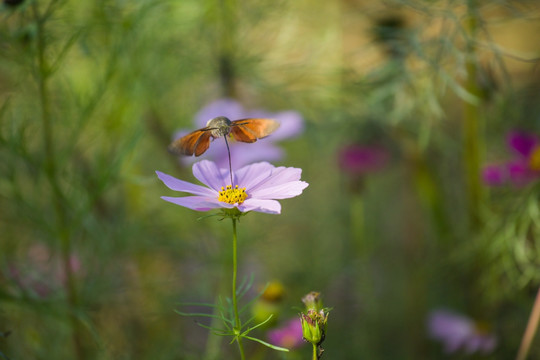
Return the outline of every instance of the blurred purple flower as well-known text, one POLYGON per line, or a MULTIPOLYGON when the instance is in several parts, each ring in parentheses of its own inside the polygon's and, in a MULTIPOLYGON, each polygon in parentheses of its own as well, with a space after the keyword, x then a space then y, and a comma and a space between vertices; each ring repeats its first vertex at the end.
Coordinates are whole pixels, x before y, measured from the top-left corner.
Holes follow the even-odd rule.
POLYGON ((513 131, 508 134, 507 139, 508 146, 515 156, 512 159, 504 163, 485 165, 482 171, 482 177, 485 184, 489 186, 501 186, 510 183, 516 186, 524 186, 540 177, 540 140, 537 135, 523 132, 513 131))
POLYGON ((487 165, 483 167, 482 174, 482 178, 485 184, 492 186, 501 186, 505 184, 507 180, 506 170, 504 166, 491 164, 492 165, 487 165))
MULTIPOLYGON (((261 139, 252 144, 230 141, 230 149, 233 169, 258 161, 276 161, 281 160, 284 156, 284 151, 273 143, 290 138, 296 137, 302 133, 304 129, 304 124, 302 116, 297 111, 284 111, 275 113, 271 113, 263 110, 247 110, 236 100, 224 98, 211 102, 200 110, 195 116, 195 127, 200 128, 205 127, 208 120, 218 116, 224 116, 232 120, 247 118, 268 118, 276 120, 280 123, 280 127, 267 138, 261 139)), ((228 157, 224 142, 222 146, 211 146, 200 158, 212 160, 217 163, 219 167, 228 167, 228 157)), ((175 139, 185 135, 191 131, 183 129, 177 132, 174 137, 175 139)), ((181 161, 187 164, 193 163, 195 161, 194 157, 182 157, 181 161)))
MULTIPOLYGON (((35 244, 30 246, 25 259, 16 263, 12 263, 9 267, 7 277, 16 283, 20 289, 34 293, 43 299, 47 297, 64 286, 67 278, 63 265, 58 257, 54 256, 46 246, 42 244, 35 244)), ((71 255, 69 260, 72 272, 80 275, 82 272, 80 260, 76 255, 71 255)))
POLYGON ((172 190, 190 193, 196 196, 176 197, 161 197, 166 201, 198 211, 207 211, 212 209, 223 208, 231 209, 236 207, 241 212, 255 211, 272 214, 280 214, 282 205, 275 199, 284 199, 298 196, 309 184, 300 180, 302 170, 297 168, 276 167, 266 162, 257 163, 245 166, 232 173, 234 187, 230 185, 230 173, 228 168, 220 169, 214 162, 204 160, 193 164, 193 175, 207 187, 193 184, 178 179, 158 171, 156 173, 161 181, 172 190))
POLYGON ((497 340, 494 334, 487 331, 485 327, 466 317, 448 310, 440 309, 430 313, 428 320, 428 330, 430 337, 439 341, 443 344, 445 353, 453 353, 462 350, 469 354, 477 352, 485 354, 492 352, 497 344, 497 340))
POLYGON ((378 171, 385 167, 389 160, 389 154, 387 150, 381 146, 375 145, 370 146, 354 144, 345 147, 340 150, 338 157, 339 165, 342 171, 353 177, 361 177, 369 173, 378 171))
POLYGON ((268 339, 271 344, 275 345, 289 349, 297 348, 301 346, 306 343, 303 339, 303 335, 301 321, 297 318, 293 318, 288 321, 278 328, 268 331, 267 335, 268 339))

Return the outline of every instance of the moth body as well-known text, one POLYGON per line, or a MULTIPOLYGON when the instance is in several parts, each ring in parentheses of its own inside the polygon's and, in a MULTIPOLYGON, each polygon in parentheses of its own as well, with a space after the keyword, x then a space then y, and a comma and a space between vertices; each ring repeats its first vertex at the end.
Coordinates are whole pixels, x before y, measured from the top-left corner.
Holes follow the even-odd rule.
POLYGON ((231 120, 224 116, 221 116, 211 119, 207 122, 206 127, 210 132, 212 137, 216 138, 229 135, 231 128, 232 123, 231 120))

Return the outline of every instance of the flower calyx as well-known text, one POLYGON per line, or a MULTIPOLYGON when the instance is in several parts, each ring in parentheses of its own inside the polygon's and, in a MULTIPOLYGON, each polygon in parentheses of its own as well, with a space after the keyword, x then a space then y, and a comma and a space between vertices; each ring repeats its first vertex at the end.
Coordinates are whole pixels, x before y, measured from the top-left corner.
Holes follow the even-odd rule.
POLYGON ((302 327, 302 333, 304 340, 311 343, 318 352, 317 359, 320 359, 324 350, 321 346, 325 339, 326 333, 328 314, 328 309, 322 307, 322 302, 320 298, 320 293, 312 291, 303 297, 302 300, 306 306, 306 311, 300 314, 300 318, 302 327))
POLYGON ((317 346, 321 345, 325 339, 326 333, 326 327, 327 323, 328 313, 325 313, 324 309, 317 311, 313 309, 309 309, 307 313, 301 313, 301 319, 303 336, 305 340, 317 346))

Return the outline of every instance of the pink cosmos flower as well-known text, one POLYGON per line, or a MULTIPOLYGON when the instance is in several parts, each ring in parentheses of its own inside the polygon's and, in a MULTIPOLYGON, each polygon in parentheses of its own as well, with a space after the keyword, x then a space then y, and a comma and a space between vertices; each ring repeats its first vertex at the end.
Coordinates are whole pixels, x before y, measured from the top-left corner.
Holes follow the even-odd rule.
POLYGON ((231 184, 229 168, 220 168, 213 162, 204 160, 194 164, 192 169, 194 176, 207 187, 180 180, 158 171, 156 173, 161 181, 172 190, 194 194, 194 196, 176 197, 161 197, 166 201, 198 211, 206 211, 221 208, 231 209, 236 207, 240 212, 254 211, 272 214, 280 214, 281 206, 277 200, 298 196, 309 184, 300 180, 302 170, 297 168, 276 167, 266 162, 257 163, 245 166, 232 173, 233 184, 231 184))
MULTIPOLYGON (((232 138, 229 142, 233 169, 258 161, 278 161, 284 157, 284 153, 282 149, 275 145, 276 142, 286 139, 295 137, 301 134, 304 128, 304 124, 302 116, 297 111, 285 111, 274 113, 268 112, 264 110, 247 110, 240 103, 233 99, 223 98, 212 102, 201 109, 195 116, 195 128, 201 128, 206 126, 207 121, 218 116, 224 116, 232 120, 247 118, 268 118, 276 120, 280 123, 280 127, 268 137, 263 139, 259 139, 256 143, 250 144, 235 142, 232 138)), ((220 140, 223 142, 222 146, 211 146, 200 158, 207 159, 215 161, 219 167, 228 167, 228 157, 224 141, 220 140)), ((195 157, 182 157, 180 160, 186 164, 194 163, 195 157)), ((179 130, 174 137, 176 139, 189 133, 189 130, 179 130)))
POLYGON ((268 339, 271 344, 275 345, 289 349, 297 348, 301 346, 306 343, 303 339, 303 335, 301 321, 297 318, 293 318, 288 321, 278 328, 269 331, 267 335, 268 339))
POLYGON ((482 176, 484 183, 489 186, 500 186, 509 183, 518 186, 523 186, 540 177, 540 140, 537 135, 523 132, 513 131, 508 134, 507 141, 508 145, 514 156, 511 160, 503 163, 486 165, 483 169, 482 176))
POLYGON ((485 354, 492 352, 496 346, 497 340, 494 334, 489 332, 478 323, 466 317, 447 310, 440 309, 434 311, 429 315, 428 324, 428 331, 430 336, 442 343, 446 353, 453 353, 457 351, 462 350, 469 354, 477 352, 485 354))

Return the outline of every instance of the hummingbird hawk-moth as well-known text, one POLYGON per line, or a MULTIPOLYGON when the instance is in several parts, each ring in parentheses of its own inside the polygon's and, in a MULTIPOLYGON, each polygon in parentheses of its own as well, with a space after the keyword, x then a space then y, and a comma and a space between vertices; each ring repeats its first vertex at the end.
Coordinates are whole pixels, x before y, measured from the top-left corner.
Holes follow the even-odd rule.
POLYGON ((228 117, 220 116, 208 121, 206 127, 194 131, 174 141, 169 147, 169 151, 175 154, 191 156, 191 155, 200 156, 208 149, 212 140, 222 136, 226 137, 230 134, 237 141, 248 143, 252 143, 269 135, 273 132, 280 126, 279 122, 271 119, 257 118, 250 118, 231 121, 228 117))

